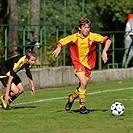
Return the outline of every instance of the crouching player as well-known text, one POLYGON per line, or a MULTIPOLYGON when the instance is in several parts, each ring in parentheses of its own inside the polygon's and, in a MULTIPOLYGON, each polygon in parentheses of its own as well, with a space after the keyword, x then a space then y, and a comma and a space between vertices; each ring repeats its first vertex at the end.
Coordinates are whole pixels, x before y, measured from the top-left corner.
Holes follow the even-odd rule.
POLYGON ((31 64, 32 66, 35 62, 37 58, 37 57, 36 53, 32 50, 28 50, 26 54, 27 55, 17 55, 10 58, 3 62, 0 66, 0 80, 4 86, 5 87, 6 87, 5 95, 2 95, 0 98, 1 104, 4 109, 9 109, 9 106, 11 102, 12 102, 20 95, 24 92, 24 87, 23 89, 22 83, 20 78, 17 74, 17 72, 18 72, 24 68, 26 69, 26 74, 28 78, 31 85, 31 95, 34 95, 35 93, 34 83, 32 77, 30 70, 31 64))

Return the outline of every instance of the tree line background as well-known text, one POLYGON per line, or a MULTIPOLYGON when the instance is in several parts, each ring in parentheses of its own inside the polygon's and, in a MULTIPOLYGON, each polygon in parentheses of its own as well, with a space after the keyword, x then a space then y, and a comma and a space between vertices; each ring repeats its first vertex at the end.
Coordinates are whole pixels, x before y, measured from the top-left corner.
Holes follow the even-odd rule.
MULTIPOLYGON (((90 19, 92 23, 91 31, 100 33, 104 32, 108 33, 108 31, 124 31, 127 18, 128 14, 133 13, 133 1, 131 0, 93 0, 0 0, 0 56, 0 63, 4 58, 5 54, 4 53, 4 48, 5 38, 4 31, 8 26, 8 45, 10 46, 8 55, 10 56, 16 54, 16 50, 18 46, 22 45, 22 39, 23 39, 21 30, 23 26, 31 25, 25 28, 29 32, 26 32, 26 37, 29 38, 33 37, 39 43, 39 36, 40 26, 44 26, 44 31, 47 37, 47 43, 43 38, 43 43, 45 42, 47 46, 47 51, 45 55, 47 59, 46 63, 47 62, 49 66, 55 66, 56 62, 55 58, 52 57, 51 52, 55 48, 57 39, 55 34, 57 27, 58 29, 59 38, 58 39, 77 31, 77 26, 78 20, 82 17, 86 17, 90 19), (31 34, 30 30, 31 31, 35 34, 31 34)), ((115 43, 115 48, 124 48, 124 32, 116 34, 115 43)), ((69 50, 66 53, 66 65, 70 65, 69 50)), ((116 61, 118 61, 120 57, 116 56, 116 61)), ((123 56, 122 50, 120 54, 123 56)), ((62 63, 59 64, 62 65, 62 63)), ((63 61, 63 56, 62 59, 63 61)))

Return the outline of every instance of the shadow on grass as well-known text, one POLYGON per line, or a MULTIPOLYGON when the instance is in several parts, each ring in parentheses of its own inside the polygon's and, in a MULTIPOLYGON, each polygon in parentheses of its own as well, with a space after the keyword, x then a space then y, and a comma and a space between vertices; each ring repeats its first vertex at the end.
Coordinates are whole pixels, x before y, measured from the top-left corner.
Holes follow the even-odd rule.
MULTIPOLYGON (((104 109, 89 109, 90 113, 93 112, 99 111, 102 112, 106 112, 108 110, 104 109)), ((77 112, 79 113, 80 112, 79 108, 78 110, 72 110, 68 113, 77 112)))
POLYGON ((17 107, 16 105, 15 107, 11 107, 11 109, 19 109, 32 108, 36 108, 36 106, 19 106, 17 107))
MULTIPOLYGON (((63 111, 70 113, 76 112, 74 113, 80 113, 80 110, 79 109, 75 110, 65 111, 65 109, 63 110, 58 110, 55 112, 65 112, 63 111)), ((99 111, 102 112, 106 112, 108 110, 104 109, 89 109, 90 113, 93 112, 99 111)))

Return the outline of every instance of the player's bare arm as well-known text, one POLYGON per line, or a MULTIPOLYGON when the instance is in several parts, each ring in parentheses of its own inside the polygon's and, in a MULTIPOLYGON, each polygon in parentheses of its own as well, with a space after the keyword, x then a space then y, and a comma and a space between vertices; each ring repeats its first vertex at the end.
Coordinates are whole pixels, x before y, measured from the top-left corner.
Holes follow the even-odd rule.
POLYGON ((106 63, 108 59, 107 52, 111 44, 111 40, 109 39, 107 40, 106 40, 104 48, 102 54, 102 59, 104 63, 106 63))
POLYGON ((31 95, 33 96, 35 93, 35 89, 33 80, 32 75, 30 71, 30 69, 26 69, 26 74, 31 85, 31 95))

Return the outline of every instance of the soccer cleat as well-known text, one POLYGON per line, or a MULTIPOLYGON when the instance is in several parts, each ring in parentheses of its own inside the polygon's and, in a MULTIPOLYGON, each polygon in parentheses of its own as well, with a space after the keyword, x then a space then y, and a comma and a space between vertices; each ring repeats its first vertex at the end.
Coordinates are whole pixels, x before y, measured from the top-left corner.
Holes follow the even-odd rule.
POLYGON ((2 104, 0 99, 0 108, 2 108, 2 104))
POLYGON ((72 95, 69 95, 67 104, 66 105, 65 110, 68 111, 70 110, 74 101, 72 102, 70 102, 70 96, 72 95))
POLYGON ((0 108, 2 108, 2 105, 0 103, 0 108))
POLYGON ((87 107, 83 106, 80 108, 80 113, 83 114, 87 114, 91 112, 87 109, 85 108, 87 107))
POLYGON ((10 110, 11 108, 9 103, 6 108, 6 110, 10 110))
POLYGON ((5 102, 3 98, 3 96, 0 97, 2 107, 5 109, 8 109, 8 107, 5 102))

